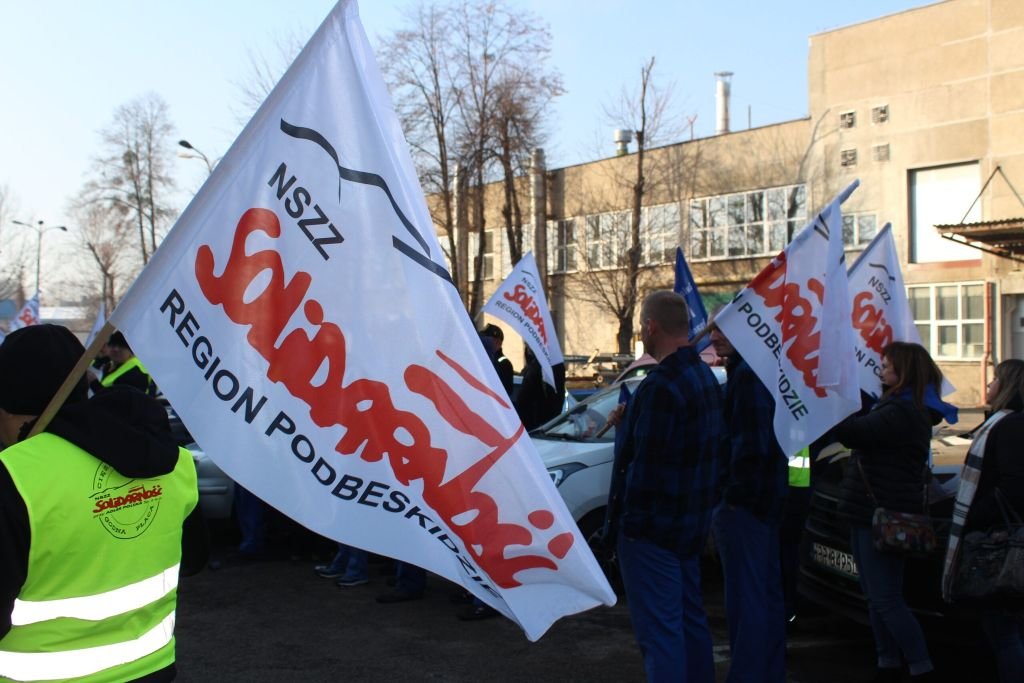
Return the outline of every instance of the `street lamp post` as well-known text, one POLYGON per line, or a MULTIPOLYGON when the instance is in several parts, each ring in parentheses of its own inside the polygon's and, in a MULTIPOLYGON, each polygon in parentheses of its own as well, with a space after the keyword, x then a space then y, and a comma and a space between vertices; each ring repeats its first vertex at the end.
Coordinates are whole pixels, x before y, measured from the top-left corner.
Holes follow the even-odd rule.
POLYGON ((207 156, 200 150, 194 147, 189 141, 183 139, 178 141, 178 145, 185 149, 195 153, 195 156, 179 152, 179 156, 183 158, 196 158, 196 155, 203 160, 208 168, 208 172, 212 175, 213 168, 213 164, 207 156))
POLYGON ((42 238, 44 233, 50 230, 55 230, 68 231, 65 225, 50 226, 45 226, 44 221, 40 220, 33 224, 12 219, 12 223, 33 229, 37 234, 37 247, 36 270, 35 285, 36 283, 36 292, 39 292, 40 286, 41 248, 42 238))

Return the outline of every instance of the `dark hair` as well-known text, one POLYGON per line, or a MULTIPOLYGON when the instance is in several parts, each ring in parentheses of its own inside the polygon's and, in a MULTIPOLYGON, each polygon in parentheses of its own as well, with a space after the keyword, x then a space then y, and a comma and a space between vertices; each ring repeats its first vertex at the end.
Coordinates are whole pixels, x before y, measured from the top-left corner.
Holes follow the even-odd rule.
POLYGON ((494 324, 488 324, 481 333, 482 335, 496 339, 503 342, 504 334, 500 327, 494 324))
POLYGON ((110 337, 107 342, 107 345, 112 347, 125 349, 131 352, 131 349, 122 332, 120 331, 115 331, 110 337))
POLYGON ((907 342, 892 342, 883 349, 883 357, 887 359, 897 377, 897 383, 886 390, 885 396, 896 394, 905 390, 910 391, 917 406, 923 406, 925 391, 929 385, 939 394, 944 377, 927 350, 919 344, 907 342))
POLYGON ((999 381, 999 391, 992 401, 990 408, 994 412, 1007 408, 1013 410, 1024 410, 1024 360, 1016 359, 1008 359, 998 364, 993 377, 999 381))

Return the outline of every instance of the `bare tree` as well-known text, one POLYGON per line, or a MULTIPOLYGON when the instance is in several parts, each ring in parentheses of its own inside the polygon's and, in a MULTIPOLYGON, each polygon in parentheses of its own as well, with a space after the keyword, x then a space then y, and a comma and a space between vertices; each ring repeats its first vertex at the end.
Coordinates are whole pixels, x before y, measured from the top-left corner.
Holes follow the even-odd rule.
MULTIPOLYGON (((463 163, 477 190, 472 195, 472 222, 478 236, 468 312, 475 316, 482 304, 486 222, 486 182, 491 179, 491 164, 500 156, 494 151, 507 146, 508 170, 501 168, 501 178, 509 178, 505 187, 507 225, 513 225, 517 191, 511 157, 518 149, 522 156, 531 145, 495 144, 497 131, 507 128, 510 134, 515 129, 509 124, 513 115, 518 122, 519 132, 534 124, 547 102, 562 90, 557 75, 539 78, 527 77, 530 70, 541 71, 550 49, 550 34, 540 21, 529 13, 514 11, 499 2, 472 3, 464 2, 454 10, 454 57, 457 61, 458 146, 463 163), (547 95, 535 93, 509 94, 514 90, 539 83, 553 86, 547 95), (503 96, 507 105, 506 122, 497 124, 503 96)), ((521 252, 521 211, 517 241, 514 227, 509 230, 516 249, 521 252)))
POLYGON ((420 5, 406 15, 406 26, 383 41, 380 61, 408 142, 424 191, 438 200, 429 204, 435 226, 440 226, 446 237, 446 249, 454 283, 460 281, 455 230, 455 188, 453 184, 456 160, 451 146, 452 124, 456 109, 455 69, 448 39, 452 18, 449 11, 436 5, 420 5))
POLYGON ((0 300, 9 299, 19 301, 24 300, 24 291, 22 287, 23 277, 27 269, 28 257, 25 247, 25 241, 14 238, 11 222, 15 209, 13 197, 8 187, 0 184, 0 300))
POLYGON ((175 185, 170 172, 170 150, 173 145, 173 128, 169 121, 167 104, 157 95, 151 93, 116 108, 111 124, 100 133, 106 150, 95 162, 97 174, 86 183, 81 200, 87 203, 102 204, 117 212, 122 219, 131 221, 136 230, 141 261, 145 264, 161 240, 173 211, 166 198, 175 185))
POLYGON ((240 124, 245 125, 264 101, 303 47, 304 42, 297 34, 293 33, 275 39, 273 55, 254 49, 248 49, 249 73, 242 79, 235 82, 239 95, 237 118, 240 124))
POLYGON ((634 317, 639 301, 639 282, 642 249, 641 234, 644 206, 655 185, 679 179, 679 172, 671 167, 679 162, 670 154, 659 155, 659 165, 654 169, 649 167, 648 150, 664 138, 678 133, 678 124, 670 114, 671 88, 659 89, 653 78, 655 61, 653 57, 641 67, 639 88, 624 89, 615 103, 605 108, 606 117, 613 125, 633 132, 636 142, 636 152, 628 159, 632 164, 632 170, 627 170, 626 159, 607 165, 614 177, 609 184, 622 186, 630 195, 628 219, 620 214, 602 219, 597 217, 587 226, 588 240, 600 235, 600 246, 595 249, 588 246, 583 252, 584 272, 574 288, 575 294, 612 314, 617 321, 616 344, 618 353, 630 353, 634 331, 634 317))
POLYGON ((125 287, 135 278, 143 264, 134 250, 125 249, 125 244, 131 239, 134 228, 133 224, 123 216, 121 211, 101 203, 79 202, 73 207, 78 243, 78 250, 95 268, 91 275, 85 271, 80 272, 77 285, 83 293, 83 299, 92 299, 97 306, 102 302, 108 311, 113 311, 125 287))

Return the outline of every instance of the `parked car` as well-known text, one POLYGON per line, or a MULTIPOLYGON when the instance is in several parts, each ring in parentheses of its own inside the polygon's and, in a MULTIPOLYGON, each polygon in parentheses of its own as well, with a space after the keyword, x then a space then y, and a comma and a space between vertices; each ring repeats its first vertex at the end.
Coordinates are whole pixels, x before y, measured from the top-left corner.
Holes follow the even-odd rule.
MULTIPOLYGON (((624 384, 632 394, 644 377, 635 375, 623 381, 600 390, 550 422, 532 431, 530 435, 539 454, 585 539, 592 544, 596 541, 603 525, 613 469, 615 427, 598 436, 599 429, 606 423, 609 412, 618 404, 620 389, 624 384)), ((720 385, 725 383, 726 376, 724 367, 711 367, 720 385)), ((613 568, 606 566, 606 571, 611 572, 613 568)), ((651 363, 641 367, 650 368, 651 363)))
MULTIPOLYGON (((849 545, 849 526, 836 514, 843 461, 812 465, 812 497, 801 545, 801 559, 798 590, 803 597, 834 612, 865 624, 869 621, 866 601, 860 588, 858 570, 849 545)), ((944 552, 937 552, 927 558, 907 558, 905 567, 904 592, 909 607, 926 623, 933 623, 935 618, 954 623, 970 616, 966 609, 943 602, 940 589, 944 552)), ((938 547, 943 549, 947 546, 954 499, 948 498, 929 507, 938 538, 938 547)), ((945 465, 933 467, 933 474, 939 482, 946 482, 957 474, 960 466, 945 465)))

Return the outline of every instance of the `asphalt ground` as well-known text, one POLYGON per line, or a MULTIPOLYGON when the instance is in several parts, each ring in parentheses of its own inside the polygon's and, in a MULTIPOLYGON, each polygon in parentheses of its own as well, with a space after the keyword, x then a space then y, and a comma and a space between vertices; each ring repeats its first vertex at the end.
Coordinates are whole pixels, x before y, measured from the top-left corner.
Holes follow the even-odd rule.
MULTIPOLYGON (((624 598, 611 608, 599 608, 559 620, 537 643, 530 643, 515 624, 501 617, 467 623, 456 618, 459 607, 449 599, 457 587, 432 575, 423 600, 387 605, 377 604, 374 597, 388 590, 389 563, 372 563, 370 584, 344 589, 313 574, 314 556, 281 556, 259 561, 239 561, 220 549, 220 568, 181 580, 177 629, 179 680, 187 682, 376 681, 508 681, 539 682, 644 681, 642 665, 624 598)), ((858 683, 874 676, 871 633, 865 626, 809 607, 798 619, 787 645, 787 680, 791 683, 858 683)), ((930 635, 930 647, 944 681, 993 681, 986 662, 991 658, 979 643, 977 629, 930 635)), ((720 577, 714 561, 705 561, 705 602, 715 642, 716 681, 725 681, 730 661, 720 577)))

